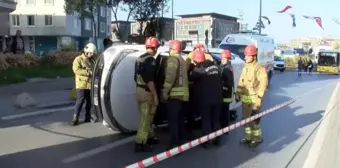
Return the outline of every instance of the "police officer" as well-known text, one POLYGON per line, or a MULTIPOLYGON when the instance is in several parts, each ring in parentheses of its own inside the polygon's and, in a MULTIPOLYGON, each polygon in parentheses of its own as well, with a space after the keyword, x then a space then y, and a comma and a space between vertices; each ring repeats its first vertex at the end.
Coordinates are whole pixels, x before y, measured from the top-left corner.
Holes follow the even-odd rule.
POLYGON ((236 114, 230 114, 230 103, 232 102, 232 98, 234 87, 234 82, 233 71, 230 59, 231 59, 231 52, 228 50, 224 50, 221 54, 221 72, 223 87, 223 104, 221 116, 221 126, 224 127, 228 126, 231 118, 234 119, 235 115, 236 114))
MULTIPOLYGON (((199 109, 201 113, 203 132, 204 136, 220 129, 220 114, 222 110, 223 97, 221 92, 222 88, 222 82, 220 73, 219 68, 214 62, 205 59, 205 55, 203 51, 194 51, 192 58, 196 65, 191 72, 189 76, 190 81, 194 82, 193 90, 193 94, 197 100, 198 109, 199 109)), ((220 137, 218 137, 212 141, 214 145, 219 146, 220 144, 220 137)), ((210 141, 203 144, 203 148, 209 148, 211 143, 210 141)))
POLYGON ((182 49, 181 42, 177 40, 173 40, 170 44, 170 55, 168 59, 166 64, 165 75, 165 80, 163 88, 161 97, 163 102, 167 102, 166 107, 167 105, 167 115, 169 127, 170 135, 170 143, 169 148, 175 147, 181 144, 184 139, 185 129, 184 123, 185 118, 185 114, 183 111, 183 106, 184 102, 187 102, 189 98, 187 69, 187 65, 184 59, 180 56, 180 52, 182 49))
MULTIPOLYGON (((268 83, 268 79, 266 69, 256 61, 257 54, 257 50, 255 46, 250 45, 245 48, 244 52, 246 64, 242 71, 237 89, 235 96, 236 100, 241 100, 242 104, 243 114, 243 119, 250 117, 257 114, 260 110, 262 102, 268 83)), ((244 138, 240 140, 240 144, 247 144, 253 148, 258 146, 262 141, 262 134, 260 126, 260 118, 259 118, 245 125, 245 134, 244 138)))
POLYGON ((194 63, 192 59, 193 52, 199 50, 199 51, 203 51, 205 54, 205 59, 208 60, 213 61, 213 60, 212 56, 208 53, 208 51, 203 44, 199 43, 195 45, 192 52, 191 52, 185 56, 184 57, 184 58, 187 63, 187 64, 194 63))
POLYGON ((72 69, 75 75, 76 95, 76 99, 75 112, 73 118, 72 124, 75 125, 73 126, 78 125, 79 116, 83 106, 84 102, 86 103, 85 108, 85 118, 84 122, 90 122, 91 120, 91 112, 90 114, 91 106, 91 95, 90 91, 91 87, 91 79, 93 67, 95 61, 94 57, 93 57, 96 52, 96 46, 92 43, 88 43, 85 47, 82 54, 78 56, 74 59, 72 69))
POLYGON ((136 95, 140 114, 141 118, 139 127, 136 138, 135 151, 140 152, 144 151, 147 152, 152 151, 153 149, 152 145, 159 143, 158 138, 154 136, 154 133, 152 125, 154 116, 159 102, 158 97, 156 90, 154 80, 155 82, 155 61, 154 57, 156 54, 159 46, 159 42, 156 38, 150 37, 146 39, 145 45, 146 49, 146 53, 137 58, 135 65, 135 74, 134 78, 136 83, 136 95))

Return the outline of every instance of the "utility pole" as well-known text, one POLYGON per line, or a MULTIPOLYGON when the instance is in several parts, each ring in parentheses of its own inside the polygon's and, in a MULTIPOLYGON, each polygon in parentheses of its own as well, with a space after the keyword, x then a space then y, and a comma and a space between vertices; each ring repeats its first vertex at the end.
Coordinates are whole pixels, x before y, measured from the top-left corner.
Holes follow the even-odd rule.
POLYGON ((172 36, 172 40, 176 39, 175 38, 175 27, 174 14, 174 0, 170 0, 172 1, 171 10, 172 8, 172 16, 173 28, 172 33, 173 31, 172 36))
POLYGON ((260 0, 260 4, 259 17, 259 27, 258 29, 259 31, 260 36, 262 32, 262 0, 260 0))

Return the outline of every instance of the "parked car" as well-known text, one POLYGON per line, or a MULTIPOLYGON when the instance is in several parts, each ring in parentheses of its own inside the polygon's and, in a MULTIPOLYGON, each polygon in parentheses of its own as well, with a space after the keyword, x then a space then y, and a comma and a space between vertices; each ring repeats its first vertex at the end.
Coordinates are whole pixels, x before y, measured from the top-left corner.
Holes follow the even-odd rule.
POLYGON ((274 56, 274 70, 278 70, 282 72, 286 71, 284 70, 286 69, 284 60, 280 57, 278 56, 274 56))

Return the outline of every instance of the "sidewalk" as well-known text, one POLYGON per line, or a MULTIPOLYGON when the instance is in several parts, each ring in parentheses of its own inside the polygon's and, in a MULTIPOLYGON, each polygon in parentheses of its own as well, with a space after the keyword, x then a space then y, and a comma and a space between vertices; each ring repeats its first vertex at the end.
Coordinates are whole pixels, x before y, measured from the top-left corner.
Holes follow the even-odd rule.
POLYGON ((339 82, 333 92, 333 94, 327 107, 325 113, 315 137, 312 145, 304 165, 303 168, 340 168, 340 159, 339 161, 340 155, 340 84, 339 82))
POLYGON ((71 102, 69 97, 70 91, 74 84, 72 78, 63 78, 59 79, 55 79, 47 81, 39 82, 29 82, 4 86, 0 87, 0 116, 34 111, 41 110, 42 106, 64 103, 71 102), (14 106, 16 97, 19 93, 27 92, 35 99, 37 103, 35 107, 29 107, 21 109, 14 106))

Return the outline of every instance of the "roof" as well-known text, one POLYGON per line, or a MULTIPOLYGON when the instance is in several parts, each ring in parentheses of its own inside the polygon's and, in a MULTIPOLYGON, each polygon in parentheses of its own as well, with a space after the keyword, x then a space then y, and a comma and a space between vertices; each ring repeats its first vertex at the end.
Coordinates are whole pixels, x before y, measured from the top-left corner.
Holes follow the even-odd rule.
POLYGON ((236 20, 239 18, 235 17, 226 15, 213 12, 209 13, 202 13, 190 14, 176 15, 183 18, 195 17, 199 17, 208 15, 213 17, 229 20, 236 20))

